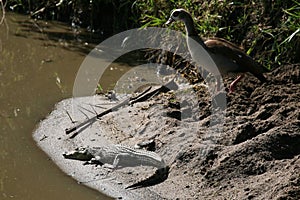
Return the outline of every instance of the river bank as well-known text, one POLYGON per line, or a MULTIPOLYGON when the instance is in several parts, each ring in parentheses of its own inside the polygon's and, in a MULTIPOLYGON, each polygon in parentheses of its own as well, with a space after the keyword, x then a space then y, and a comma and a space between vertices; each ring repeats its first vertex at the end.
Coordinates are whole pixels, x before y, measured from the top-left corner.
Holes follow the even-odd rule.
MULTIPOLYGON (((99 105, 95 109, 98 114, 104 109, 116 105, 119 101, 112 101, 103 96, 97 96, 72 99, 67 99, 57 104, 56 108, 38 127, 33 136, 37 143, 62 170, 79 182, 116 198, 129 199, 234 199, 299 199, 300 195, 299 181, 300 165, 300 127, 299 103, 300 86, 300 65, 290 65, 280 67, 266 75, 270 81, 261 85, 254 77, 248 74, 244 82, 239 85, 236 92, 232 94, 227 94, 227 103, 224 124, 210 122, 215 119, 211 112, 211 99, 206 87, 202 85, 188 86, 157 95, 149 100, 121 108, 102 117, 73 138, 65 134, 65 129, 74 126, 66 112, 67 110, 74 121, 81 121, 94 115, 92 112, 80 112, 79 110, 90 105, 99 105), (153 150, 163 158, 170 167, 169 177, 164 182, 154 186, 133 190, 126 190, 125 187, 148 177, 154 173, 154 169, 147 167, 127 168, 111 171, 100 166, 86 165, 79 161, 67 160, 61 155, 65 152, 73 150, 78 147, 104 145, 108 143, 134 146, 138 143, 153 140, 155 145, 153 150), (212 130, 223 130, 218 132, 212 130)), ((120 100, 126 96, 117 96, 120 100)), ((226 79, 225 84, 231 81, 226 79)))

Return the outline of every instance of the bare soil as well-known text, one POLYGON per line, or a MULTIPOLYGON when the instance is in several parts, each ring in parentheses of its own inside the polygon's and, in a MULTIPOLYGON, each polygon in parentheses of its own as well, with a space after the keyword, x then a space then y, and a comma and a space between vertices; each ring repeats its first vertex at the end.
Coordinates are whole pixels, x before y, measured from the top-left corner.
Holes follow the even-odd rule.
MULTIPOLYGON (((171 166, 169 177, 164 183, 151 187, 163 197, 171 199, 185 199, 189 198, 200 199, 300 199, 300 86, 300 65, 290 65, 280 67, 266 75, 269 82, 262 84, 251 75, 246 75, 244 81, 239 84, 235 92, 227 95, 227 106, 225 110, 225 119, 223 127, 218 123, 214 125, 210 122, 214 119, 211 108, 211 98, 205 87, 199 86, 192 87, 198 99, 195 101, 194 93, 187 89, 180 92, 171 92, 161 95, 154 100, 143 103, 137 104, 136 109, 128 111, 127 116, 130 121, 125 122, 123 116, 120 122, 115 115, 111 119, 118 124, 140 124, 134 127, 130 126, 126 128, 131 134, 125 134, 123 138, 121 133, 116 133, 115 143, 124 143, 134 145, 135 143, 155 138, 156 144, 156 150, 171 166), (213 133, 217 128, 224 128, 219 132, 213 133), (212 131, 211 136, 206 133, 212 131), (189 117, 188 113, 192 113, 189 117)), ((233 78, 225 79, 225 84, 229 85, 233 78)), ((148 177, 144 174, 137 173, 137 177, 148 177)), ((117 130, 124 130, 120 126, 117 130)))
MULTIPOLYGON (((127 186, 149 177, 155 171, 148 168, 140 167, 132 169, 123 169, 112 172, 114 180, 104 181, 87 181, 86 185, 113 196, 124 199, 266 199, 300 199, 300 73, 300 65, 286 65, 278 68, 265 75, 270 82, 262 84, 251 75, 246 75, 244 81, 239 84, 235 92, 231 94, 226 94, 227 106, 222 110, 214 110, 210 107, 219 97, 211 98, 206 87, 200 84, 161 94, 147 101, 124 107, 106 115, 73 139, 66 137, 63 128, 54 131, 61 131, 60 135, 51 136, 46 134, 35 134, 35 138, 43 149, 47 152, 45 145, 50 147, 50 154, 56 154, 53 158, 64 171, 79 181, 86 179, 94 180, 106 173, 100 172, 101 166, 89 167, 83 167, 75 161, 64 160, 61 155, 66 150, 72 150, 76 147, 91 145, 98 145, 105 140, 117 144, 121 143, 132 146, 140 142, 155 140, 155 146, 151 149, 161 155, 170 167, 170 173, 167 180, 162 183, 149 187, 133 190, 124 190, 127 186), (52 146, 62 144, 61 152, 52 146), (223 114, 224 120, 218 119, 223 114), (117 184, 111 184, 115 179, 117 184)), ((70 122, 63 123, 59 117, 49 117, 50 121, 56 120, 60 127, 68 128, 70 122)), ((228 86, 232 78, 227 78, 224 83, 228 86)), ((66 110, 71 108, 62 108, 66 110)))
MULTIPOLYGON (((246 79, 235 93, 227 96, 228 103, 224 133, 221 134, 217 144, 220 145, 203 158, 199 158, 197 151, 192 150, 186 153, 186 156, 193 155, 191 160, 183 164, 190 175, 198 178, 198 182, 189 183, 197 185, 196 196, 201 199, 300 199, 300 106, 300 65, 281 66, 267 75, 269 82, 261 85, 251 76, 247 77, 246 79), (201 169, 198 173, 197 169, 201 169)), ((177 165, 181 162, 177 161, 177 165)))

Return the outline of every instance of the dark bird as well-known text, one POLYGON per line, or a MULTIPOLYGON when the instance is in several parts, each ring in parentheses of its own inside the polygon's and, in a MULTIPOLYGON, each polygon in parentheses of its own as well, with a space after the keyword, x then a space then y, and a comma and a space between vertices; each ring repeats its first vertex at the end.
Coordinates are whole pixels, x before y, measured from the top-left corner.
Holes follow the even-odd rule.
POLYGON ((194 25, 194 22, 191 16, 186 10, 182 9, 174 9, 165 25, 170 24, 175 21, 182 21, 185 25, 186 30, 187 34, 187 42, 188 48, 193 60, 197 63, 201 63, 206 62, 202 67, 214 75, 217 79, 217 90, 220 90, 220 75, 225 75, 231 73, 241 73, 230 85, 229 92, 233 92, 236 85, 243 77, 245 72, 249 72, 252 74, 262 82, 266 82, 267 80, 262 73, 267 72, 267 69, 255 61, 249 56, 238 46, 224 39, 218 38, 212 38, 204 41, 199 37, 194 25), (213 67, 206 61, 208 56, 215 63, 216 67, 213 67), (203 50, 207 52, 209 56, 203 53, 203 50))

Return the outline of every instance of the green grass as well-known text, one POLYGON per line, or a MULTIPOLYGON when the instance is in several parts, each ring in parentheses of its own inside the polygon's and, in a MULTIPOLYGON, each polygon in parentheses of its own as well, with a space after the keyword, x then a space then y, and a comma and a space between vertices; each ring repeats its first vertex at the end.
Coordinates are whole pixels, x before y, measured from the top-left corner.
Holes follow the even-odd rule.
MULTIPOLYGON (((202 37, 219 37, 224 38, 243 47, 247 53, 268 68, 272 68, 285 63, 300 63, 300 0, 275 0, 271 1, 263 0, 213 0, 209 1, 205 0, 128 0, 95 0, 91 1, 77 0, 67 0, 58 5, 52 3, 55 1, 44 0, 40 1, 34 0, 30 1, 24 0, 13 0, 7 2, 6 9, 13 8, 24 13, 34 12, 48 5, 48 9, 33 17, 44 19, 66 20, 69 24, 71 20, 81 27, 90 27, 91 30, 101 30, 103 23, 110 26, 109 34, 114 34, 131 28, 142 27, 163 27, 171 11, 176 8, 183 8, 189 11, 195 19, 197 29, 202 37), (110 16, 102 13, 109 11, 110 16)), ((182 23, 173 23, 170 28, 177 30, 185 31, 182 23)), ((112 36, 107 34, 105 37, 112 36)))
MULTIPOLYGON (((142 27, 154 26, 158 26, 162 27, 172 10, 176 8, 183 8, 189 11, 195 19, 197 29, 202 37, 211 37, 215 36, 224 38, 244 47, 245 51, 269 69, 277 66, 283 64, 300 62, 300 4, 299 0, 286 1, 282 0, 266 1, 262 0, 254 1, 226 1, 228 0, 219 1, 215 0, 211 1, 200 0, 178 1, 155 1, 154 7, 154 1, 144 0, 136 0, 134 6, 140 9, 140 21, 142 27)), ((184 31, 183 23, 176 23, 170 27, 173 29, 184 31)))

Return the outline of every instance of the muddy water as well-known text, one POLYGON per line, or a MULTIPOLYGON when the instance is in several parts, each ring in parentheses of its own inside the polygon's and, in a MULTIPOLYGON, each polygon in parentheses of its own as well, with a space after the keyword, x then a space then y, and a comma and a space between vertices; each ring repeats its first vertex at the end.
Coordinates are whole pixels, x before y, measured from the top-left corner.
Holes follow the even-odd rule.
MULTIPOLYGON (((92 48, 80 40, 79 36, 74 34, 69 26, 51 22, 38 22, 28 19, 27 17, 8 13, 4 24, 0 25, 0 199, 17 199, 28 200, 41 199, 45 200, 50 199, 70 199, 74 200, 91 199, 110 199, 98 192, 78 184, 73 179, 62 172, 36 145, 32 138, 32 133, 39 121, 43 119, 52 109, 57 102, 64 98, 71 97, 73 84, 78 69, 86 54, 92 48)), ((103 83, 105 87, 111 84, 112 76, 107 81, 103 83)))

